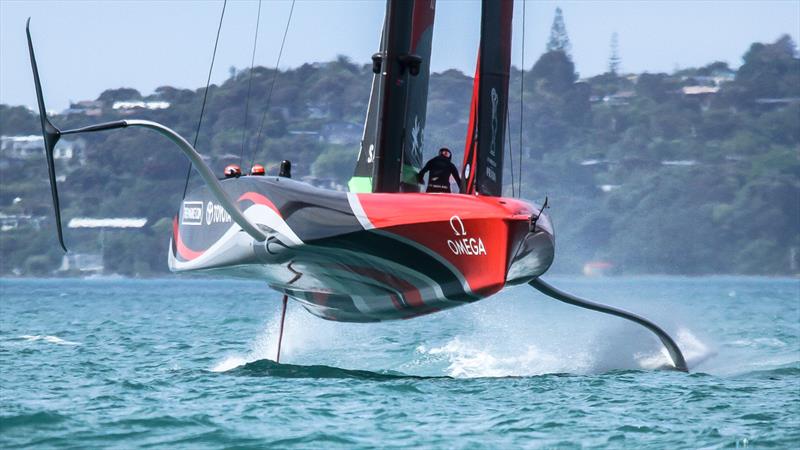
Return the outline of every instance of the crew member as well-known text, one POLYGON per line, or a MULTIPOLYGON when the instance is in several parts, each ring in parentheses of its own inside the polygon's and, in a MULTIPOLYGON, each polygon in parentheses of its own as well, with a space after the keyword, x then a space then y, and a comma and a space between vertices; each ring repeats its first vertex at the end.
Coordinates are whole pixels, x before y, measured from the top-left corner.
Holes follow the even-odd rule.
POLYGON ((236 178, 240 177, 242 173, 241 170, 240 166, 236 164, 231 164, 227 166, 226 166, 224 170, 224 175, 226 179, 229 178, 236 178))
POLYGON ((252 176, 264 176, 265 174, 265 169, 263 165, 259 164, 254 164, 251 169, 250 174, 252 176))
POLYGON ((424 183, 424 176, 426 172, 430 172, 426 192, 442 193, 450 193, 450 176, 452 175, 459 187, 461 182, 457 168, 451 161, 452 153, 447 147, 439 149, 439 155, 429 160, 419 173, 417 177, 420 183, 424 183))

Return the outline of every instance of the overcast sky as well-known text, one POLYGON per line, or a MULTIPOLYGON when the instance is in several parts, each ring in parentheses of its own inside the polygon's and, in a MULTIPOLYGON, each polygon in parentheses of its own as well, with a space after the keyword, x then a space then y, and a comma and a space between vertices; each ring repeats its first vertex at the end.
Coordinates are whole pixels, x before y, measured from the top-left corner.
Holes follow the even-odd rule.
MULTIPOLYGON (((146 95, 162 84, 195 89, 204 86, 223 1, 22 1, 0 0, 0 103, 33 107, 35 99, 24 34, 25 19, 32 16, 32 32, 49 110, 62 110, 72 101, 96 98, 105 88, 134 87, 146 95)), ((701 66, 718 59, 737 67, 751 42, 771 42, 787 32, 797 43, 800 32, 800 0, 746 1, 526 1, 525 65, 528 69, 543 52, 556 6, 561 6, 573 49, 573 58, 582 77, 606 72, 611 34, 617 31, 623 72, 671 71, 678 67, 701 66)), ((297 0, 281 67, 295 67, 305 62, 327 61, 342 53, 363 64, 377 48, 385 0, 297 0)), ((436 71, 455 68, 471 74, 474 70, 479 28, 480 2, 467 0, 437 0, 432 68, 436 71)), ((228 0, 212 83, 226 80, 231 65, 240 69, 249 67, 258 1, 228 0)), ((256 65, 274 66, 291 0, 263 0, 256 65)), ((515 8, 513 65, 522 64, 522 0, 518 0, 515 8)))

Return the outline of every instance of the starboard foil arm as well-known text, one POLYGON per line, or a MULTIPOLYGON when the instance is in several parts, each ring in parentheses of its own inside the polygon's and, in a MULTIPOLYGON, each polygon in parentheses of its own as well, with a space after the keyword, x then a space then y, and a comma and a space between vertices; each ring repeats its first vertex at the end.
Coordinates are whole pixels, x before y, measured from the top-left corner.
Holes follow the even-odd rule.
POLYGON ((592 302, 559 290, 539 278, 536 278, 529 282, 530 285, 544 294, 558 300, 572 305, 623 318, 634 322, 645 327, 655 333, 667 350, 673 362, 674 367, 678 370, 688 372, 688 368, 684 357, 680 349, 671 337, 662 329, 648 320, 642 317, 624 310, 592 302))
POLYGON ((62 131, 52 124, 47 115, 36 61, 30 31, 30 17, 26 25, 27 40, 34 80, 45 148, 50 184, 56 219, 56 224, 59 242, 62 248, 68 251, 64 242, 59 199, 53 153, 55 146, 62 135, 96 132, 131 127, 141 127, 153 130, 165 136, 178 146, 189 159, 222 207, 240 227, 258 242, 266 241, 267 235, 246 218, 237 205, 226 193, 221 184, 193 146, 176 132, 167 127, 156 122, 145 120, 123 120, 115 121, 62 131))

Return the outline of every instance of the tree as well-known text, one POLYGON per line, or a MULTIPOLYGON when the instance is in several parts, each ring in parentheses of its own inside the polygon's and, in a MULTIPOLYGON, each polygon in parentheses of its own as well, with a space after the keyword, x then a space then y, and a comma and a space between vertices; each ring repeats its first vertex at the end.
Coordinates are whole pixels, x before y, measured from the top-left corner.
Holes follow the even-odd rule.
POLYGON ((550 37, 546 47, 548 52, 555 51, 563 51, 568 57, 570 54, 571 46, 564 21, 562 11, 560 7, 558 7, 555 12, 555 16, 551 28, 550 37))
MULTIPOLYGON (((745 56, 745 64, 734 81, 722 83, 718 94, 709 94, 710 108, 701 107, 700 99, 682 94, 681 88, 706 77, 730 78, 736 72, 721 61, 671 74, 645 73, 629 79, 607 72, 579 83, 565 43, 555 32, 554 49, 546 52, 526 74, 524 89, 517 90, 521 70, 511 70, 510 105, 523 104, 523 118, 514 113, 509 118, 514 155, 522 148, 524 167, 521 181, 524 197, 542 199, 548 194, 561 245, 554 270, 578 272, 587 260, 603 257, 628 272, 795 274, 798 268, 789 264, 790 248, 800 248, 800 215, 796 204, 800 194, 800 162, 796 156, 800 138, 800 105, 791 97, 800 97, 799 60, 789 37, 772 44, 754 44, 745 56), (754 100, 765 97, 783 99, 766 105, 754 100), (522 145, 514 136, 521 131, 522 145)), ((187 161, 160 136, 147 130, 131 129, 123 132, 86 134, 77 159, 56 161, 64 220, 85 215, 100 217, 143 216, 155 226, 132 233, 117 232, 108 237, 105 260, 108 271, 144 275, 168 270, 164 260, 175 210, 180 203, 187 161)), ((309 174, 343 184, 351 176, 358 145, 332 145, 319 133, 328 122, 363 122, 372 78, 371 64, 354 64, 342 56, 333 61, 284 70, 253 67, 251 106, 244 160, 263 163, 273 175, 280 159, 291 158, 296 179, 309 174), (266 101, 277 73, 275 88, 268 106, 266 101), (258 148, 254 148, 265 110, 258 148)), ((19 228, 0 232, 0 274, 22 273, 47 275, 57 268, 62 256, 55 241, 51 201, 41 143, 36 141, 26 157, 5 152, 19 143, 5 138, 0 161, 0 214, 39 216, 36 225, 20 223, 19 228)), ((246 70, 211 89, 197 147, 217 174, 230 160, 239 161, 249 74, 246 70)), ((473 78, 454 69, 431 75, 424 150, 427 157, 444 145, 457 150, 466 137, 473 78)), ((204 90, 162 86, 146 99, 170 102, 170 108, 159 110, 139 109, 133 116, 105 107, 97 118, 80 114, 54 115, 53 122, 63 129, 128 118, 160 121, 191 140, 196 131, 204 90)), ((0 135, 40 134, 38 114, 25 108, 0 106, 0 135)), ((97 251, 97 234, 68 232, 69 248, 97 251)), ((130 100, 137 95, 130 90, 110 90, 103 97, 109 100, 130 100)), ((192 175, 190 190, 202 186, 198 176, 192 175)))
POLYGON ((110 89, 101 93, 97 100, 109 104, 109 105, 117 101, 122 101, 141 100, 142 96, 138 90, 131 88, 121 88, 117 89, 110 89))
POLYGON ((32 134, 40 132, 38 121, 36 115, 26 108, 22 106, 16 106, 12 107, 5 105, 0 105, 0 135, 23 134, 32 134))
POLYGON ((800 58, 796 57, 796 47, 790 36, 784 35, 775 42, 771 44, 754 43, 743 57, 744 63, 737 72, 734 83, 729 88, 727 93, 729 98, 743 106, 751 106, 758 98, 773 98, 796 97, 800 96, 800 58))
POLYGON ((639 76, 636 86, 636 90, 639 95, 648 97, 658 102, 666 101, 669 96, 678 89, 677 83, 670 77, 667 74, 661 73, 652 74, 644 73, 639 76))
POLYGON ((617 75, 619 71, 621 60, 619 55, 618 44, 618 36, 617 32, 613 32, 611 38, 610 46, 609 69, 610 74, 617 75))
MULTIPOLYGON (((532 80, 540 80, 545 88, 550 91, 564 91, 570 88, 576 80, 577 76, 574 64, 566 53, 562 50, 554 50, 543 54, 535 64, 531 70, 532 80)), ((536 81, 531 84, 536 85, 536 81)))

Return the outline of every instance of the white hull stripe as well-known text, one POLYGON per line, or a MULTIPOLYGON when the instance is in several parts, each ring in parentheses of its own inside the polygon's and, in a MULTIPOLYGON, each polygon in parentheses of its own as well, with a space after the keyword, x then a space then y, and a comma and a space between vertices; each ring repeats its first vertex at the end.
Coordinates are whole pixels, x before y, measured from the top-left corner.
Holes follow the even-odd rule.
MULTIPOLYGON (((179 270, 201 269, 224 264, 253 254, 252 245, 253 239, 239 234, 242 228, 236 224, 232 224, 230 228, 212 245, 200 256, 192 260, 183 262, 172 257, 172 252, 170 252, 170 267, 179 270)), ((271 234, 275 234, 280 237, 281 241, 293 246, 301 246, 303 242, 280 216, 273 210, 265 205, 255 204, 246 209, 242 214, 257 225, 263 225, 272 230, 271 234)))
POLYGON ((348 192, 347 197, 349 204, 355 216, 359 222, 365 230, 370 230, 376 228, 369 219, 364 210, 356 193, 348 192))

